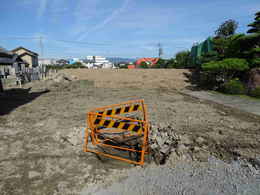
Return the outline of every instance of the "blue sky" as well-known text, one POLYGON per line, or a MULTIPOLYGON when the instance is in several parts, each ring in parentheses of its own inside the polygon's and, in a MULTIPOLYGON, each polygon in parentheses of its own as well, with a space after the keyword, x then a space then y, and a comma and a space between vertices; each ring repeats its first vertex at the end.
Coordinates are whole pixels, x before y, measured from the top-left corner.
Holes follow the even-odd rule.
POLYGON ((0 46, 8 49, 12 49, 18 46, 23 46, 40 53, 39 40, 36 38, 42 35, 44 48, 43 53, 44 57, 83 57, 89 55, 96 55, 126 57, 153 57, 159 55, 156 47, 159 42, 163 45, 165 59, 174 56, 176 52, 190 48, 195 42, 199 42, 214 34, 214 32, 221 23, 228 19, 234 19, 239 22, 238 32, 246 33, 247 29, 247 24, 253 21, 254 13, 260 10, 260 0, 156 0, 157 1, 149 0, 2 0, 0 6, 0 22, 1 26, 0 35, 0 46))

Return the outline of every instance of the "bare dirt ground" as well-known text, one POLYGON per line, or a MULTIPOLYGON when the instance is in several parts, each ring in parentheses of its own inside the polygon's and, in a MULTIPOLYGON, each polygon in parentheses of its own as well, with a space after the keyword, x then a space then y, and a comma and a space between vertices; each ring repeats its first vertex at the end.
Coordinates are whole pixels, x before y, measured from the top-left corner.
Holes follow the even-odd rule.
POLYGON ((178 69, 173 70, 171 69, 166 70, 154 69, 144 70, 146 69, 134 69, 130 70, 124 69, 113 70, 109 69, 102 69, 90 70, 92 71, 86 70, 73 69, 69 70, 64 70, 63 72, 72 74, 73 75, 80 79, 84 79, 94 81, 94 87, 113 88, 125 88, 132 87, 145 89, 150 88, 164 88, 181 89, 189 85, 183 81, 187 79, 182 73, 188 73, 188 70, 178 69))
POLYGON ((241 157, 248 159, 260 156, 260 119, 229 109, 180 94, 178 91, 189 85, 184 81, 183 70, 65 70, 66 74, 74 75, 72 81, 64 79, 52 79, 44 81, 39 81, 28 84, 22 89, 11 90, 7 89, 6 95, 0 97, 0 194, 79 194, 83 188, 94 185, 99 182, 107 182, 125 177, 124 171, 135 166, 108 159, 101 161, 93 154, 82 152, 83 132, 85 126, 86 112, 93 108, 140 98, 144 99, 148 107, 150 121, 159 124, 170 124, 183 139, 183 144, 193 160, 206 161, 211 155, 223 160, 228 161, 241 157), (30 91, 25 89, 32 87, 30 91))

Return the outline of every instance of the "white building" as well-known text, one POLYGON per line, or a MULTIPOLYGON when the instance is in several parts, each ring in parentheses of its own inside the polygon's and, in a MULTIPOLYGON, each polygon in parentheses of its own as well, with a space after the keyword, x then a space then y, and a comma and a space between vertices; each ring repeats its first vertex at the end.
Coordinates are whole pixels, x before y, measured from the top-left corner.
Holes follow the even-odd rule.
POLYGON ((86 63, 88 68, 114 68, 114 65, 104 57, 100 56, 87 56, 87 63, 86 63))
POLYGON ((57 61, 56 59, 48 58, 43 58, 38 60, 40 66, 45 65, 54 65, 58 62, 57 61))

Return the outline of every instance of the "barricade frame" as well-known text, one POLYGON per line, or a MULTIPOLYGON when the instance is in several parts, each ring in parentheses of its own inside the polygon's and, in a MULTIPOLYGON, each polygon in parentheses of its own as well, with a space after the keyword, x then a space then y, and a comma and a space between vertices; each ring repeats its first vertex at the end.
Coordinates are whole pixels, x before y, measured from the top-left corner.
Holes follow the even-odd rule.
MULTIPOLYGON (((89 152, 93 153, 114 159, 123 161, 129 163, 139 165, 143 165, 145 160, 145 155, 148 154, 148 145, 149 125, 147 115, 147 108, 145 104, 143 99, 139 100, 135 100, 124 102, 119 104, 115 104, 98 108, 95 109, 87 113, 87 127, 85 131, 84 144, 83 148, 84 152, 89 152), (102 143, 98 138, 96 133, 98 128, 94 125, 94 121, 98 118, 103 119, 101 118, 106 118, 108 117, 112 119, 110 120, 124 120, 132 122, 135 122, 142 125, 142 133, 140 136, 142 139, 141 144, 142 142, 141 149, 142 150, 138 150, 131 148, 129 148, 102 143), (105 110, 110 109, 111 109, 128 105, 139 104, 142 106, 142 112, 143 116, 142 120, 139 120, 127 117, 120 116, 116 115, 111 115, 101 114, 99 113, 105 110), (91 141, 94 146, 108 147, 125 151, 140 153, 140 160, 138 161, 132 160, 122 157, 102 152, 97 150, 89 149, 88 146, 89 140, 89 136, 91 139, 91 141)), ((124 131, 126 130, 121 129, 124 131)))

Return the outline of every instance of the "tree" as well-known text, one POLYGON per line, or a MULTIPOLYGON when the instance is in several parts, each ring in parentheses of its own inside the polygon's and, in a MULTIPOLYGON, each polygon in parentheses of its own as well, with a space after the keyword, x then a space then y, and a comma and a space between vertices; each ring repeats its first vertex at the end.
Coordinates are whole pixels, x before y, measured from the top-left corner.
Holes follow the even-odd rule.
POLYGON ((74 63, 69 65, 65 65, 65 68, 87 68, 80 62, 76 62, 74 63))
POLYGON ((176 68, 176 64, 177 64, 175 59, 173 58, 172 58, 168 60, 165 66, 165 68, 176 68))
POLYGON ((248 31, 249 35, 245 36, 242 40, 241 43, 242 45, 240 46, 246 47, 245 50, 245 55, 250 63, 251 68, 256 67, 260 67, 260 11, 255 14, 255 21, 247 26, 251 27, 248 31))
POLYGON ((166 68, 166 63, 167 61, 161 58, 160 58, 155 65, 154 68, 166 68))
POLYGON ((243 54, 243 50, 244 50, 246 45, 242 44, 241 40, 246 36, 243 34, 236 34, 228 37, 215 37, 213 40, 213 46, 214 50, 218 53, 219 60, 227 58, 240 58, 244 57, 243 54))
POLYGON ((142 63, 141 61, 140 68, 144 68, 145 69, 149 68, 147 63, 143 61, 142 63))
POLYGON ((255 21, 247 26, 251 27, 252 28, 248 30, 247 33, 260 33, 260 11, 256 13, 255 16, 255 21))
POLYGON ((231 20, 228 20, 221 24, 219 27, 215 32, 216 36, 219 37, 227 37, 231 35, 234 35, 236 30, 238 26, 238 24, 235 20, 229 19, 231 20))
POLYGON ((203 55, 199 58, 199 63, 202 64, 207 63, 212 61, 216 61, 220 60, 220 59, 219 55, 217 51, 211 51, 203 55))
POLYGON ((178 52, 176 55, 176 68, 184 68, 189 66, 191 60, 189 59, 191 59, 190 56, 190 51, 180 51, 182 52, 178 52))

